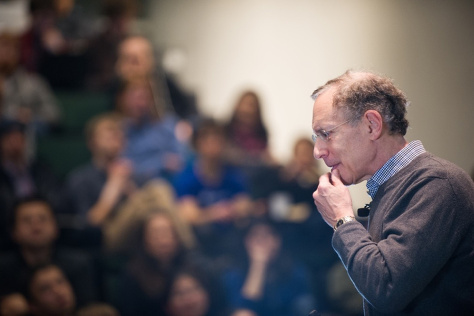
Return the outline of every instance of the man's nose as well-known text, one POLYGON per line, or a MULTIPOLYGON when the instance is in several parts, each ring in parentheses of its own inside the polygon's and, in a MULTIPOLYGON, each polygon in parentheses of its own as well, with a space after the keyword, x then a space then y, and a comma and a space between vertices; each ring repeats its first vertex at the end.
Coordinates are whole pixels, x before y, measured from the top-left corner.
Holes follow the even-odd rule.
POLYGON ((314 146, 313 155, 315 159, 320 159, 327 155, 327 148, 325 144, 321 139, 317 138, 314 144, 314 146))

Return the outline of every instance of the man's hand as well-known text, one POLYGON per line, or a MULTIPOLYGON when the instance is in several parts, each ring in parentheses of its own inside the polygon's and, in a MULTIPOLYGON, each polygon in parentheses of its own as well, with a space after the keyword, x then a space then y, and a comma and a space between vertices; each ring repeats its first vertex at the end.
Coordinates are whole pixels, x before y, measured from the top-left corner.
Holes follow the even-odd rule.
POLYGON ((317 189, 313 194, 313 198, 316 206, 326 223, 332 227, 336 224, 337 220, 345 216, 354 216, 351 197, 348 189, 342 182, 340 178, 339 172, 336 168, 332 173, 327 173, 321 176, 319 180, 319 184, 317 189))

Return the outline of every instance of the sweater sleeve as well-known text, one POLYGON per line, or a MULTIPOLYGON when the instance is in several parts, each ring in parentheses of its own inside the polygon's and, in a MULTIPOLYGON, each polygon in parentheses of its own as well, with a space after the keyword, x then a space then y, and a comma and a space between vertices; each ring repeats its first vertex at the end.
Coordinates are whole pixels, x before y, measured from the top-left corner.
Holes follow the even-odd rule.
POLYGON ((385 209, 377 208, 374 215, 379 219, 370 222, 376 227, 369 227, 370 234, 358 222, 350 222, 340 227, 333 236, 333 246, 344 264, 353 283, 367 302, 381 312, 392 312, 401 311, 414 300, 441 271, 459 244, 465 228, 459 208, 462 208, 448 180, 440 177, 425 177, 411 182, 405 181, 405 186, 392 195, 384 195, 391 203, 382 202, 380 206, 384 205, 385 209), (371 236, 380 236, 380 240, 375 240, 371 236))

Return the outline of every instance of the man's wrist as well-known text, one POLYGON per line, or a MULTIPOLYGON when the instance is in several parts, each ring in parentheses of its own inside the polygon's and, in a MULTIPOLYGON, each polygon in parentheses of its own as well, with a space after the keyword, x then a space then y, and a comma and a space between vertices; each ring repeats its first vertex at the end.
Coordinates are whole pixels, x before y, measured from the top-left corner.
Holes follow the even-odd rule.
POLYGON ((355 217, 353 216, 344 216, 340 218, 336 221, 336 223, 333 227, 334 231, 336 231, 339 227, 348 222, 355 221, 356 221, 355 217))

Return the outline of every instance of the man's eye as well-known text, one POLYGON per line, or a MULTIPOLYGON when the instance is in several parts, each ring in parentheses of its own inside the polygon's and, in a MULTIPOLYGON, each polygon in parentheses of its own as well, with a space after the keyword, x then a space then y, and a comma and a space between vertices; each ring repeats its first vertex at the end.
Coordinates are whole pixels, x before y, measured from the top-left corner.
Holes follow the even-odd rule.
POLYGON ((320 137, 325 141, 327 141, 329 139, 330 133, 324 130, 320 131, 320 137))

